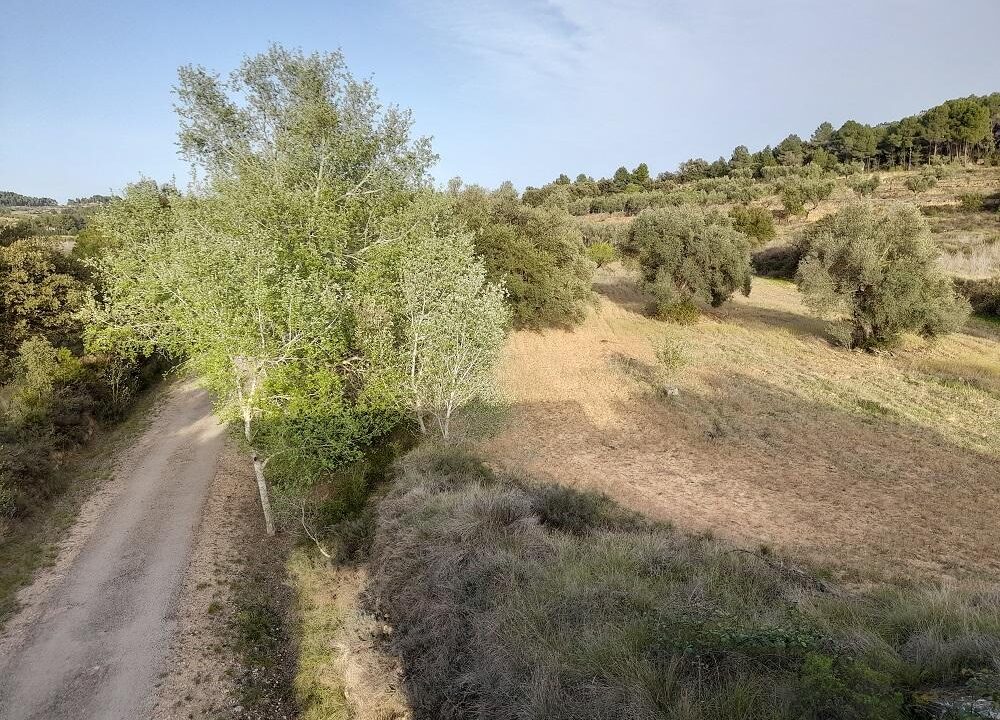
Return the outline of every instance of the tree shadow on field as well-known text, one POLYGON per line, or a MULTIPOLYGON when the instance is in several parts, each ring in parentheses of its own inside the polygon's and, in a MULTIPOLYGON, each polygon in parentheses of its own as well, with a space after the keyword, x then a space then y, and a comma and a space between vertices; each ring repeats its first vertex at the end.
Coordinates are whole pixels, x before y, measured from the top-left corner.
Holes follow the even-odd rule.
POLYGON ((595 280, 592 285, 594 291, 626 310, 641 315, 648 316, 653 300, 652 296, 643 289, 637 278, 616 276, 606 279, 595 280))
POLYGON ((814 337, 825 340, 832 345, 843 345, 837 336, 831 323, 820 318, 808 314, 791 312, 784 310, 741 302, 731 301, 720 307, 707 309, 706 314, 722 322, 737 323, 745 327, 770 328, 782 329, 800 337, 814 337))
MULTIPOLYGON (((829 322, 805 313, 799 313, 738 301, 731 300, 718 308, 713 308, 703 302, 696 303, 704 316, 726 323, 736 323, 748 327, 781 329, 802 337, 816 337, 834 345, 841 344, 829 322)), ((653 296, 644 290, 638 278, 618 275, 597 280, 592 284, 595 291, 623 309, 647 317, 653 317, 650 311, 654 303, 653 296)))
POLYGON ((543 478, 606 493, 631 508, 695 532, 717 532, 749 548, 763 545, 780 549, 801 560, 834 569, 844 577, 858 579, 901 577, 911 579, 968 578, 1000 580, 1000 560, 995 551, 1000 538, 993 519, 1000 513, 1000 477, 995 456, 958 447, 934 431, 914 425, 877 404, 860 401, 856 412, 818 404, 748 374, 712 378, 697 392, 680 384, 680 396, 667 398, 651 386, 598 421, 580 402, 525 403, 514 407, 506 430, 483 447, 498 465, 519 468, 543 478))

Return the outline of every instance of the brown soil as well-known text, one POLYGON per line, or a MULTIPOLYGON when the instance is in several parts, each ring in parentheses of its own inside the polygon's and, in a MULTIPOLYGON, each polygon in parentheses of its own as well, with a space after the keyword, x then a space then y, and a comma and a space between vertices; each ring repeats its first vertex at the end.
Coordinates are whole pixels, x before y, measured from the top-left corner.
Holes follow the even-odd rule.
POLYGON ((481 446, 494 465, 522 470, 547 479, 606 492, 631 507, 691 531, 710 531, 752 548, 762 543, 854 575, 1000 579, 1000 534, 995 521, 1000 509, 1000 396, 988 389, 1000 378, 1000 344, 988 330, 959 334, 937 344, 882 357, 852 352, 833 346, 824 326, 804 313, 793 285, 758 281, 749 300, 740 298, 691 327, 664 324, 638 314, 645 300, 620 268, 603 271, 598 278, 600 306, 574 331, 516 332, 510 340, 504 364, 505 384, 512 406, 505 430, 481 446), (688 356, 688 366, 671 376, 657 367, 653 348, 666 336, 688 356), (664 386, 677 386, 679 395, 668 397, 664 386))
POLYGON ((230 439, 223 449, 195 539, 195 547, 185 575, 178 607, 178 626, 169 654, 164 675, 158 688, 152 720, 179 720, 228 717, 238 711, 235 696, 235 679, 239 667, 230 642, 235 583, 244 572, 249 559, 266 540, 251 462, 230 439))
POLYGON ((118 461, 113 478, 87 501, 63 545, 58 561, 18 595, 23 610, 12 619, 0 641, 0 715, 9 720, 20 718, 127 718, 148 717, 155 678, 163 670, 166 651, 176 626, 176 599, 223 439, 223 429, 213 415, 208 394, 189 383, 174 383, 163 395, 146 432, 118 461))

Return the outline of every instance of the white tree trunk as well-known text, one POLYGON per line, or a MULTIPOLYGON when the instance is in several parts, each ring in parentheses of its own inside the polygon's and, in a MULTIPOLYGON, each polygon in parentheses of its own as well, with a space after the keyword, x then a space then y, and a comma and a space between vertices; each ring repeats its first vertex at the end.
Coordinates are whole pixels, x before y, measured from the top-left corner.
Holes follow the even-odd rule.
POLYGON ((265 520, 266 532, 268 536, 275 536, 275 528, 267 484, 264 474, 264 465, 255 453, 253 459, 254 468, 263 512, 265 520))
MULTIPOLYGON (((253 463, 262 509, 264 515, 267 536, 275 536, 275 528, 267 484, 264 474, 264 468, 266 461, 262 462, 254 451, 253 456, 253 463)), ((244 435, 247 442, 252 447, 252 411, 245 403, 242 410, 244 429, 244 435)))

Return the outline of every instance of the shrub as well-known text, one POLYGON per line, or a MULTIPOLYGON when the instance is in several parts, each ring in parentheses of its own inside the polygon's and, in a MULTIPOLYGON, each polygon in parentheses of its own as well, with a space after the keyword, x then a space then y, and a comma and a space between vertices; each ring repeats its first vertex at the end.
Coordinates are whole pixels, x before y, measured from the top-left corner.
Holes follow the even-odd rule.
POLYGON ((696 323, 701 316, 701 312, 697 305, 688 299, 680 302, 654 301, 648 311, 651 315, 657 319, 682 325, 691 325, 696 323))
POLYGON ((81 264, 39 240, 18 240, 9 246, 0 248, 0 378, 3 373, 3 366, 13 358, 21 344, 33 336, 40 335, 56 345, 70 346, 79 351, 81 325, 76 312, 81 308, 86 289, 86 271, 81 264))
POLYGON ((30 222, 21 220, 13 223, 0 223, 0 247, 8 246, 19 240, 24 240, 32 236, 32 227, 30 222))
POLYGON ((668 336, 665 336, 656 349, 656 357, 660 367, 668 376, 674 374, 686 366, 688 361, 686 356, 679 344, 668 336))
POLYGON ((16 497, 14 491, 6 484, 0 475, 0 538, 4 535, 7 527, 7 523, 15 516, 17 509, 16 497))
POLYGON ((961 205, 965 210, 974 211, 981 211, 984 207, 985 198, 983 194, 977 193, 966 193, 959 196, 959 198, 961 205))
POLYGON ((750 288, 749 243, 745 235, 733 229, 726 217, 718 213, 707 213, 691 208, 670 208, 643 213, 630 228, 630 244, 638 249, 640 266, 644 280, 653 294, 660 310, 700 299, 716 307, 728 300, 736 290, 749 294, 750 288))
POLYGON ((587 256, 593 261, 598 268, 614 260, 617 255, 615 247, 607 242, 597 242, 587 246, 587 256))
POLYGON ((776 234, 774 223, 774 217, 771 211, 764 207, 754 206, 737 205, 732 208, 730 215, 735 229, 750 238, 752 246, 760 246, 775 238, 776 234))
POLYGON ((932 173, 922 172, 922 173, 909 176, 904 180, 904 186, 913 193, 915 197, 920 194, 936 186, 937 182, 936 176, 932 173))
POLYGON ((4 492, 4 513, 8 519, 28 516, 37 508, 57 493, 62 487, 63 479, 55 473, 58 448, 51 434, 41 432, 36 427, 30 436, 15 434, 11 428, 0 427, 0 484, 4 492))
POLYGON ((807 231, 805 241, 808 251, 800 264, 796 279, 808 305, 820 315, 846 315, 851 328, 850 346, 869 349, 893 343, 902 333, 910 331, 929 336, 950 332, 960 326, 968 312, 968 303, 956 297, 952 282, 936 267, 938 251, 931 239, 926 221, 915 208, 908 206, 879 212, 872 204, 861 203, 847 207, 817 223, 807 231))
POLYGON ((796 244, 774 246, 762 249, 753 254, 751 260, 752 267, 755 274, 763 277, 793 280, 802 256, 802 248, 796 244))
POLYGON ((873 195, 881 183, 878 175, 865 176, 857 175, 849 178, 847 182, 848 186, 860 197, 865 197, 873 195))
POLYGON ((13 366, 14 377, 8 389, 10 397, 7 403, 6 414, 15 426, 24 426, 39 421, 47 416, 56 387, 68 384, 78 378, 82 372, 82 364, 67 348, 55 348, 41 336, 29 339, 22 344, 13 366))
POLYGON ((625 511, 604 497, 491 472, 471 457, 425 447, 401 461, 393 488, 379 508, 368 593, 393 630, 386 638, 400 659, 415 718, 574 719, 682 717, 691 720, 754 718, 810 720, 885 720, 906 718, 923 690, 962 683, 971 675, 993 680, 1000 651, 1000 598, 993 589, 964 593, 943 589, 925 591, 889 588, 862 595, 839 589, 832 593, 809 572, 777 557, 741 551, 719 540, 689 536, 625 511))
POLYGON ((968 300, 973 310, 979 314, 1000 317, 1000 278, 982 279, 968 279, 955 277, 953 281, 957 292, 968 300))
POLYGON ((592 297, 591 280, 594 266, 586 254, 579 227, 569 214, 557 208, 527 206, 518 201, 516 195, 500 190, 489 194, 477 188, 469 188, 457 196, 455 204, 457 215, 474 234, 475 252, 483 259, 489 282, 501 282, 506 286, 515 326, 536 328, 548 325, 564 325, 580 322, 592 297))

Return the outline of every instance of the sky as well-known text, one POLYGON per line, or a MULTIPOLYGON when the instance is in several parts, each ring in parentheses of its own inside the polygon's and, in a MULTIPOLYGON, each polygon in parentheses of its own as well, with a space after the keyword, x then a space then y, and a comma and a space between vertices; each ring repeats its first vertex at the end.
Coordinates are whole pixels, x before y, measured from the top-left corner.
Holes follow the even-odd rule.
POLYGON ((821 121, 881 122, 916 113, 949 98, 1000 91, 1000 0, 575 0, 309 0, 217 2, 213 0, 71 2, 0 0, 0 189, 60 199, 116 191, 142 176, 184 182, 189 170, 177 156, 172 90, 178 66, 195 63, 224 74, 273 42, 307 51, 341 49, 355 75, 373 79, 383 101, 413 109, 416 134, 431 135, 441 160, 432 172, 440 184, 455 176, 492 187, 509 178, 519 187, 543 184, 561 173, 609 176, 619 166, 646 162, 654 174, 691 157, 727 157, 738 143, 757 149, 794 132, 806 138, 821 121))

